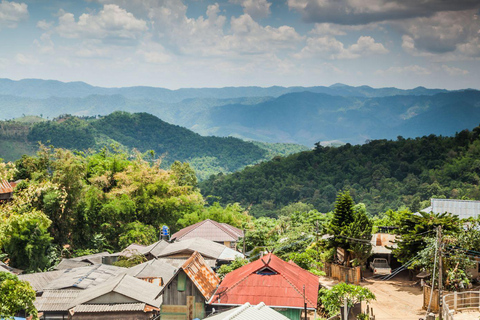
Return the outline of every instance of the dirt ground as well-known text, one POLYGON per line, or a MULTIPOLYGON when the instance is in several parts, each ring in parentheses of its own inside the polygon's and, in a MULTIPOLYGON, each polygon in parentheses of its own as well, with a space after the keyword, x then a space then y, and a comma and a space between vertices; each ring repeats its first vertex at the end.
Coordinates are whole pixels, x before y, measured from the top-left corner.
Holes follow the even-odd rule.
POLYGON ((372 302, 370 305, 374 312, 376 320, 417 320, 425 317, 426 313, 422 308, 423 300, 423 291, 419 285, 415 285, 415 281, 410 281, 407 274, 399 275, 392 280, 384 281, 368 278, 368 274, 366 274, 366 280, 360 284, 370 289, 376 295, 376 301, 372 302))
POLYGON ((478 320, 480 317, 480 312, 470 311, 463 311, 465 312, 460 312, 455 314, 454 317, 455 320, 478 320))

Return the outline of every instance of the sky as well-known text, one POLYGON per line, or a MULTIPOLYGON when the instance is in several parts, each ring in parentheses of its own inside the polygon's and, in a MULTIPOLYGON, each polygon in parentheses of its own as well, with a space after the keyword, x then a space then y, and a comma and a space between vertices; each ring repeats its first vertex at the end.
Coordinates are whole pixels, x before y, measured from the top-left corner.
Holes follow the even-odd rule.
POLYGON ((181 0, 0 0, 0 78, 20 79, 29 78, 51 79, 63 81, 83 81, 96 86, 113 87, 145 85, 168 88, 246 86, 313 86, 340 83, 357 86, 412 88, 419 86, 453 89, 480 87, 480 0, 181 0))

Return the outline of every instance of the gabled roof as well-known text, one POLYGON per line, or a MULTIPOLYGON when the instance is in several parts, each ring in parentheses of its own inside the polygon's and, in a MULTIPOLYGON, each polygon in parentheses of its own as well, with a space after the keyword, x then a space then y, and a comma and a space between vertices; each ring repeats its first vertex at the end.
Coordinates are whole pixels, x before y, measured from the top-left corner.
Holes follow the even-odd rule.
POLYGON ((319 282, 319 278, 315 275, 295 265, 284 261, 270 253, 264 257, 239 268, 227 274, 212 298, 209 304, 228 305, 241 305, 247 302, 254 304, 258 304, 263 301, 266 305, 274 307, 303 308, 306 301, 308 309, 315 309, 317 305, 319 282), (302 291, 305 285, 305 297, 302 291))
POLYGON ((212 320, 288 320, 289 318, 272 309, 267 306, 262 302, 257 305, 251 305, 248 302, 243 305, 239 307, 211 316, 205 319, 212 320))
POLYGON ((163 283, 168 282, 174 275, 177 269, 170 264, 164 261, 156 259, 154 259, 135 266, 128 269, 127 274, 136 278, 161 278, 163 283))
POLYGON ((111 255, 110 254, 109 252, 99 252, 101 253, 96 253, 94 254, 81 256, 73 258, 72 258, 69 260, 85 262, 92 264, 101 264, 102 262, 102 257, 107 256, 111 255))
POLYGON ((0 194, 8 194, 13 192, 13 188, 11 184, 6 180, 0 180, 0 194))
POLYGON ((37 297, 34 303, 35 307, 39 312, 56 311, 68 311, 71 306, 72 302, 77 298, 82 291, 80 290, 45 290, 41 297, 37 297))
POLYGON ((179 241, 184 240, 195 238, 201 238, 209 240, 218 242, 222 242, 229 241, 234 242, 238 241, 238 237, 243 237, 243 231, 239 229, 224 223, 219 223, 213 220, 207 219, 192 225, 180 230, 171 236, 171 240, 175 240, 179 241))
POLYGON ((88 288, 92 286, 96 286, 118 275, 126 272, 126 268, 100 264, 101 265, 94 265, 70 269, 65 270, 61 276, 48 284, 45 288, 46 289, 54 290, 71 288, 84 289, 88 288))
POLYGON ((185 253, 190 254, 196 251, 203 255, 202 256, 219 260, 227 260, 231 261, 235 259, 235 257, 243 257, 243 254, 221 244, 214 242, 210 240, 199 238, 190 239, 172 243, 170 243, 166 246, 161 251, 157 251, 155 255, 157 257, 166 257, 171 256, 176 254, 185 253))
POLYGON ((81 267, 86 267, 91 265, 91 263, 81 261, 77 261, 70 259, 62 259, 54 268, 54 270, 63 270, 81 267))
MULTIPOLYGON (((170 282, 183 270, 201 293, 204 296, 205 300, 209 300, 212 296, 215 290, 220 282, 220 278, 216 274, 208 265, 200 253, 194 252, 191 256, 182 266, 175 274, 169 282, 170 282)), ((164 286, 167 287, 169 283, 164 286)))
MULTIPOLYGON (((72 302, 71 307, 73 307, 84 304, 87 304, 93 300, 109 293, 114 292, 127 297, 138 302, 145 303, 154 307, 161 307, 162 299, 159 295, 162 288, 158 286, 125 274, 122 274, 105 282, 102 284, 88 289, 81 292, 76 299, 72 302)), ((115 302, 111 303, 115 305, 115 302)))

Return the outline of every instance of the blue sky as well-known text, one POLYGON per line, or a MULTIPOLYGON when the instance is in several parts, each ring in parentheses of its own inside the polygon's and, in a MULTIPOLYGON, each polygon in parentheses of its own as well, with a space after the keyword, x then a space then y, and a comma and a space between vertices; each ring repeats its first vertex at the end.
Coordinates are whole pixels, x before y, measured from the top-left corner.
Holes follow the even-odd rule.
POLYGON ((218 1, 196 0, 36 0, 32 1, 0 0, 0 77, 15 79, 30 78, 53 79, 64 81, 83 81, 95 85, 107 87, 145 85, 172 88, 190 87, 259 86, 302 86, 329 85, 340 82, 352 85, 391 86, 406 88, 421 86, 454 89, 480 87, 480 0, 224 0, 218 1))

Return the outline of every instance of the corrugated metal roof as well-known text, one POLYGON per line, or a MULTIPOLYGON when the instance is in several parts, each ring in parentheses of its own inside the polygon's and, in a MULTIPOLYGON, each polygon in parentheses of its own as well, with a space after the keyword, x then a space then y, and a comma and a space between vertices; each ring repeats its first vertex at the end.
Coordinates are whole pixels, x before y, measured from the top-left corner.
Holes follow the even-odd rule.
POLYGON ((175 273, 177 268, 174 267, 170 264, 165 261, 154 259, 143 263, 135 266, 128 269, 127 274, 134 277, 139 278, 161 278, 163 283, 168 282, 173 277, 175 273))
POLYGON ((187 275, 192 281, 203 295, 207 301, 209 300, 220 282, 220 278, 216 274, 207 264, 200 253, 196 252, 183 264, 182 268, 187 275))
POLYGON ((257 305, 251 305, 248 302, 243 305, 239 307, 211 316, 210 316, 205 319, 212 320, 271 320, 288 320, 289 318, 272 309, 267 306, 262 302, 257 305))
POLYGON ((216 242, 209 240, 201 238, 192 238, 194 239, 183 240, 178 242, 170 243, 164 246, 163 250, 156 252, 155 257, 166 257, 177 254, 181 253, 185 253, 190 254, 196 251, 200 253, 204 257, 223 260, 233 260, 237 257, 243 257, 243 254, 216 242))
POLYGON ((227 224, 222 224, 210 219, 207 219, 192 225, 180 230, 172 235, 171 239, 180 241, 195 238, 200 238, 207 239, 213 241, 219 242, 223 242, 227 241, 234 242, 238 241, 239 237, 244 236, 242 231, 227 224))
POLYGON ((101 253, 96 253, 94 254, 81 256, 69 259, 71 260, 81 262, 79 261, 84 262, 92 264, 101 264, 102 262, 102 257, 107 256, 111 255, 110 254, 109 252, 99 252, 101 253))
POLYGON ((71 307, 87 303, 95 299, 111 292, 114 292, 140 302, 145 303, 154 307, 159 307, 162 302, 162 297, 159 297, 162 287, 144 281, 125 274, 122 274, 98 286, 84 290, 72 304, 71 307))
POLYGON ((36 308, 39 312, 56 311, 68 311, 71 307, 72 302, 78 297, 82 290, 45 290, 41 297, 37 297, 34 304, 36 308))
POLYGON ((13 192, 13 188, 11 184, 6 180, 0 180, 0 194, 6 194, 11 193, 13 192))
POLYGON ((27 274, 23 274, 18 276, 19 279, 25 281, 29 282, 36 292, 40 292, 44 291, 44 288, 48 286, 49 282, 50 283, 61 276, 64 272, 63 270, 58 270, 56 271, 42 272, 27 274))
POLYGON ((107 312, 117 312, 140 311, 144 311, 146 304, 144 303, 129 303, 125 304, 84 304, 76 306, 73 310, 74 313, 86 313, 107 312))
POLYGON ((263 258, 250 263, 227 274, 217 290, 213 298, 209 303, 222 305, 223 304, 240 305, 248 302, 253 304, 257 304, 263 301, 268 306, 303 308, 306 300, 308 309, 315 309, 317 304, 319 281, 317 276, 293 264, 289 264, 270 253, 263 258), (270 269, 274 274, 265 275, 256 272, 266 268, 270 269), (305 286, 305 298, 303 294, 303 286, 305 286))
POLYGON ((462 219, 471 217, 476 218, 480 216, 480 201, 467 200, 449 199, 439 199, 431 198, 431 211, 425 211, 430 208, 421 211, 431 212, 438 213, 438 214, 447 212, 456 215, 462 219))
POLYGON ((0 271, 5 272, 11 273, 14 274, 19 275, 24 271, 22 270, 11 267, 4 263, 0 261, 0 271))
POLYGON ((74 288, 85 289, 89 287, 98 285, 120 274, 126 273, 127 269, 119 267, 100 264, 102 265, 94 265, 70 269, 65 270, 63 274, 58 278, 49 283, 44 289, 59 289, 74 288))
MULTIPOLYGON (((186 257, 182 258, 158 258, 157 260, 163 261, 171 265, 176 269, 178 269, 182 267, 182 266, 189 257, 186 257)), ((213 269, 216 265, 216 259, 212 259, 204 258, 204 259, 208 266, 212 267, 213 269)))

